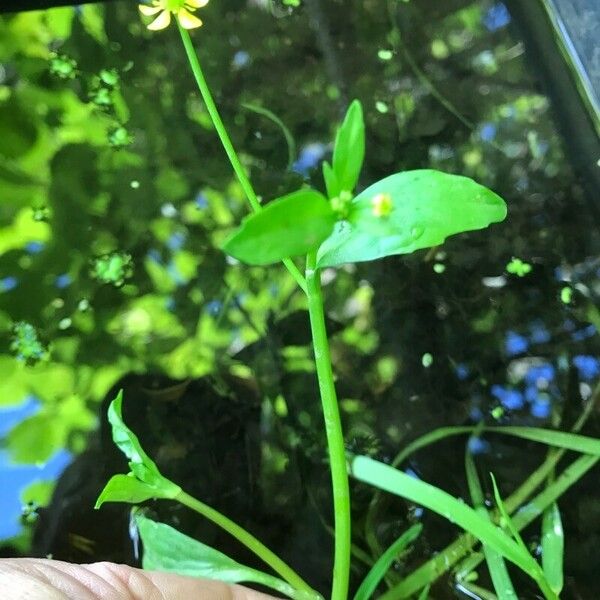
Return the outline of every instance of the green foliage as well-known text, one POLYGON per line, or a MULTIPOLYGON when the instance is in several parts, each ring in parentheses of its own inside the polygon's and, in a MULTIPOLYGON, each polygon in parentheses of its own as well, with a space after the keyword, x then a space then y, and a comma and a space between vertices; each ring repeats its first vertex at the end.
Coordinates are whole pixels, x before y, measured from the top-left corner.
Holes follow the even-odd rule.
POLYGON ((542 559, 542 565, 543 571, 548 582, 553 591, 558 595, 562 592, 564 581, 564 532, 559 507, 555 501, 545 510, 542 519, 542 533, 541 537, 542 559))
POLYGON ((502 199, 493 192, 467 178, 431 170, 416 170, 396 174, 385 178, 360 193, 352 202, 347 220, 337 223, 333 234, 320 246, 318 254, 318 265, 322 267, 339 265, 345 263, 371 260, 397 254, 405 254, 441 244, 449 236, 462 232, 484 228, 491 223, 502 221, 506 215, 506 206, 502 199))
POLYGON ((423 528, 422 524, 414 524, 395 541, 389 547, 378 559, 372 567, 360 585, 354 597, 354 600, 367 600, 371 598, 377 587, 392 565, 411 543, 415 541, 421 533, 423 528))
POLYGON ((151 498, 163 498, 170 499, 174 498, 181 492, 181 488, 161 475, 156 465, 147 455, 142 448, 137 436, 124 424, 122 417, 122 403, 123 395, 121 390, 109 407, 108 418, 112 428, 113 441, 129 460, 129 465, 131 472, 127 475, 116 475, 111 478, 98 497, 95 508, 99 508, 105 502, 127 502, 135 504, 151 498))
POLYGON ((339 189, 336 194, 330 194, 330 197, 337 196, 342 191, 352 192, 358 182, 365 154, 365 129, 362 106, 358 100, 354 100, 350 105, 343 121, 337 132, 335 140, 332 163, 335 180, 339 189))
POLYGON ((135 515, 135 521, 144 545, 143 565, 145 569, 176 573, 188 576, 209 578, 230 583, 255 583, 266 586, 295 600, 317 600, 320 596, 295 589, 283 580, 236 562, 224 554, 181 533, 168 525, 151 520, 138 511, 135 515))
MULTIPOLYGON (((483 550, 490 575, 498 600, 515 600, 517 596, 505 562, 501 554, 486 544, 483 544, 483 550)), ((485 505, 485 499, 473 457, 467 444, 465 455, 465 469, 471 500, 475 510, 481 517, 490 522, 492 521, 490 514, 485 505)))
POLYGON ((541 569, 525 548, 481 516, 463 502, 438 488, 408 475, 385 464, 363 456, 353 457, 350 466, 350 473, 356 479, 397 495, 430 509, 469 532, 482 542, 488 545, 508 560, 515 564, 536 581, 549 599, 556 597, 552 591, 548 592, 548 587, 541 569))
POLYGON ((315 190, 303 189, 272 201, 262 210, 245 218, 241 225, 225 242, 222 247, 224 251, 241 261, 255 265, 265 265, 277 262, 283 259, 304 254, 315 248, 331 233, 335 220, 335 216, 325 197, 315 190))
MULTIPOLYGON (((93 414, 78 395, 73 394, 62 396, 60 402, 45 405, 38 413, 22 421, 10 430, 7 437, 10 458, 17 463, 41 464, 48 460, 54 453, 66 446, 70 435, 76 432, 87 432, 94 427, 95 421, 93 414)), ((47 383, 49 388, 56 391, 57 388, 50 379, 47 383)))
POLYGON ((48 350, 39 339, 38 332, 32 324, 25 322, 17 322, 13 328, 13 339, 10 347, 11 351, 15 353, 18 358, 29 364, 34 364, 37 362, 48 358, 48 350))

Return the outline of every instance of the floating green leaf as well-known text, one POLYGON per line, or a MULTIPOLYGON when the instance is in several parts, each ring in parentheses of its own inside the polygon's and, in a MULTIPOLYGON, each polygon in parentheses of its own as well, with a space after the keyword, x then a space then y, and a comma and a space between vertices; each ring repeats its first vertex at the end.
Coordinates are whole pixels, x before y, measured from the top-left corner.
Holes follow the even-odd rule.
POLYGON ((134 517, 144 546, 143 566, 145 569, 176 573, 182 575, 214 579, 230 583, 257 583, 273 589, 295 600, 317 600, 321 598, 318 594, 297 590, 283 580, 236 562, 224 554, 188 536, 165 524, 156 522, 145 517, 138 511, 134 517))
POLYGON ((162 498, 171 499, 176 497, 181 492, 181 488, 163 476, 156 465, 144 451, 137 437, 125 424, 122 417, 122 402, 123 394, 121 390, 110 405, 108 411, 108 419, 112 427, 113 441, 129 460, 130 473, 126 475, 121 474, 113 476, 106 485, 98 497, 95 508, 99 508, 104 502, 121 502, 138 503, 151 498, 162 498))
POLYGON ((344 119, 336 135, 333 156, 333 168, 339 187, 339 191, 345 190, 351 192, 357 184, 365 154, 365 129, 362 106, 358 100, 354 100, 350 105, 344 119))
POLYGON ((332 231, 335 220, 335 215, 326 198, 320 192, 306 188, 272 201, 262 210, 244 219, 241 225, 223 244, 223 251, 248 264, 265 265, 277 262, 283 259, 304 254, 318 246, 332 231))
POLYGON ((450 235, 483 228, 494 222, 502 221, 506 215, 506 205, 498 195, 468 178, 432 170, 415 170, 392 175, 372 185, 357 196, 352 202, 347 220, 337 223, 333 233, 320 247, 318 255, 318 266, 323 267, 352 262, 366 261, 393 255, 410 253, 420 249, 439 245, 450 235))

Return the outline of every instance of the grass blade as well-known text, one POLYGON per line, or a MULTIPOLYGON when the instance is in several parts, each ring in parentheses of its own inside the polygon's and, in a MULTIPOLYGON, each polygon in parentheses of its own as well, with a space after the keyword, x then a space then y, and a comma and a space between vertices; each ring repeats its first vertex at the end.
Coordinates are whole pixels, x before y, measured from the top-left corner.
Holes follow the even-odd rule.
POLYGON ((410 544, 420 535, 423 527, 421 524, 415 524, 406 531, 393 543, 389 547, 378 559, 372 567, 359 587, 354 597, 354 600, 368 600, 372 595, 381 581, 385 576, 392 564, 405 549, 410 544))
MULTIPOLYGON (((541 569, 534 559, 503 531, 477 514, 472 508, 439 488, 414 478, 383 463, 364 456, 358 456, 351 460, 350 473, 354 478, 417 503, 435 512, 473 534, 482 542, 489 545, 537 581, 543 587, 545 582, 541 569)), ((390 600, 395 597, 391 590, 382 596, 382 600, 390 600)), ((544 592, 548 598, 556 598, 552 591, 544 588, 544 592)))
MULTIPOLYGON (((487 544, 483 544, 483 550, 494 588, 494 589, 499 600, 515 600, 518 598, 513 585, 505 562, 502 556, 487 544)), ((467 480, 472 502, 477 513, 486 520, 491 521, 490 515, 485 506, 484 497, 480 482, 473 457, 467 444, 465 456, 465 465, 467 480)))
POLYGON ((560 512, 557 503, 555 502, 544 511, 542 522, 542 567, 550 586, 557 595, 562 591, 564 582, 563 567, 564 545, 564 534, 560 512))

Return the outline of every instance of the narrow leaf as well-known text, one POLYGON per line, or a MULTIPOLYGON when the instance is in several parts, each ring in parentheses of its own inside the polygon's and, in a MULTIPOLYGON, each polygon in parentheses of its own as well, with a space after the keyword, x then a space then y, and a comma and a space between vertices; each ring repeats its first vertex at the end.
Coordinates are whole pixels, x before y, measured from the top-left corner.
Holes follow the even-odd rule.
MULTIPOLYGON (((405 579, 383 595, 381 600, 404 600, 411 597, 426 585, 433 582, 455 565, 457 561, 471 551, 475 541, 468 535, 463 535, 449 546, 408 575, 405 579)), ((513 523, 518 530, 522 530, 542 514, 544 510, 598 463, 600 457, 584 455, 567 467, 560 476, 538 495, 519 510, 513 517, 513 523)), ((544 480, 548 473, 547 462, 529 477, 528 482, 532 477, 540 481, 544 480)), ((469 563, 466 570, 473 570, 483 559, 483 555, 475 553, 465 562, 469 563)))
POLYGON ((340 195, 341 191, 342 191, 338 180, 336 175, 331 166, 326 160, 322 165, 323 176, 325 183, 328 196, 331 199, 340 195))
POLYGON ((283 259, 305 254, 319 245, 332 231, 335 221, 335 215, 325 197, 317 191, 310 189, 303 189, 272 201, 262 210, 245 218, 241 225, 225 242, 222 248, 225 252, 243 262, 254 265, 265 265, 274 263, 283 259))
POLYGON ((544 511, 542 522, 542 568, 552 590, 558 595, 562 590, 564 583, 563 567, 564 547, 564 533, 558 504, 554 503, 544 511))
POLYGON ((125 424, 122 417, 122 412, 123 390, 119 390, 117 397, 111 403, 108 410, 108 419, 112 427, 112 434, 113 440, 118 447, 133 464, 145 464, 149 469, 159 473, 158 469, 155 464, 147 455, 143 450, 137 437, 125 424))
POLYGON ((423 527, 421 524, 415 524, 402 534, 378 559, 372 567, 359 587, 354 597, 354 600, 368 600, 375 591, 377 587, 388 571, 393 563, 406 548, 410 544, 417 539, 421 532, 423 527))
POLYGON ((321 597, 316 594, 297 590, 282 580, 270 575, 238 563, 224 554, 183 534, 170 526, 148 519, 138 512, 135 519, 144 546, 143 561, 144 569, 176 573, 182 575, 208 578, 230 583, 255 583, 269 587, 295 600, 317 600, 321 597))
POLYGON ((365 154, 365 129, 362 106, 358 100, 354 100, 350 105, 343 121, 336 135, 333 156, 333 167, 339 186, 339 191, 345 190, 351 193, 357 184, 365 154))
POLYGON ((418 600, 428 600, 430 588, 430 585, 426 585, 421 592, 418 597, 418 600))
MULTIPOLYGON (((541 428, 509 426, 502 427, 492 427, 480 429, 482 433, 487 432, 512 436, 537 442, 552 446, 596 456, 600 456, 600 440, 598 439, 577 434, 541 428)), ((392 464, 396 466, 402 463, 405 459, 416 451, 439 441, 453 436, 473 433, 480 426, 457 426, 438 428, 416 439, 403 449, 395 458, 392 464)))
POLYGON ((472 508, 439 488, 414 478, 385 464, 362 455, 351 459, 350 472, 354 478, 419 504, 439 514, 474 535, 483 543, 487 544, 516 565, 539 583, 539 571, 535 569, 537 565, 529 553, 525 551, 503 531, 477 514, 472 508))
POLYGON ((323 267, 355 262, 373 260, 392 255, 405 254, 441 244, 448 236, 462 232, 484 228, 492 223, 502 221, 506 215, 506 205, 498 195, 468 178, 432 170, 416 170, 395 174, 377 182, 359 194, 351 203, 348 219, 337 224, 332 234, 321 245, 318 255, 318 266, 323 267))
MULTIPOLYGON (((515 600, 517 596, 504 560, 501 554, 497 552, 487 544, 483 544, 483 550, 494 588, 499 600, 515 600)), ((489 513, 485 506, 485 499, 473 457, 467 444, 465 455, 465 467, 467 476, 467 480, 472 502, 477 513, 483 518, 491 523, 491 518, 489 513)))

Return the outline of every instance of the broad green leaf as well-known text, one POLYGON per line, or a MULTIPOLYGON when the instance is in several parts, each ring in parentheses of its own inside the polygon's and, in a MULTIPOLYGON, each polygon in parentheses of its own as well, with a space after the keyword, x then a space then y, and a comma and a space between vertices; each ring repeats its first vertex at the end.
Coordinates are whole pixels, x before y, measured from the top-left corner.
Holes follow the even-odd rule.
POLYGON ((245 263, 255 265, 265 265, 277 262, 283 259, 305 254, 316 247, 332 232, 335 221, 335 215, 326 198, 317 191, 310 189, 303 189, 272 201, 262 210, 245 218, 241 225, 224 243, 222 249, 227 253, 245 263))
POLYGON ((411 527, 406 531, 393 543, 389 547, 377 560, 368 573, 359 587, 354 597, 354 600, 367 600, 371 598, 377 587, 388 571, 393 563, 406 548, 410 544, 420 535, 423 526, 418 523, 411 527))
POLYGON ((564 583, 563 567, 564 545, 564 534, 560 512, 557 504, 555 502, 544 511, 542 522, 542 567, 550 586, 557 595, 561 593, 564 583))
MULTIPOLYGON (((499 600, 515 600, 517 596, 505 563, 503 556, 486 544, 483 544, 483 550, 489 571, 495 591, 499 600)), ((489 513, 485 506, 485 500, 484 495, 478 475, 473 456, 467 443, 465 455, 465 467, 471 500, 476 512, 487 521, 491 522, 491 518, 489 513)))
POLYGON ((269 587, 295 600, 316 600, 321 598, 318 594, 297 590, 283 580, 236 562, 224 554, 188 536, 165 524, 156 522, 145 517, 138 511, 135 520, 144 546, 143 565, 144 569, 176 573, 182 575, 214 579, 229 583, 255 583, 269 587))
POLYGON ((506 205, 498 195, 468 178, 432 170, 415 170, 392 175, 374 184, 359 194, 351 203, 348 219, 337 223, 333 233, 324 241, 319 250, 317 263, 319 267, 333 266, 345 263, 373 260, 392 255, 405 254, 441 244, 450 235, 483 228, 492 223, 502 221, 506 215, 506 205))
POLYGON ((358 100, 354 100, 350 105, 344 119, 336 135, 333 156, 333 168, 339 187, 339 191, 346 190, 352 192, 357 184, 365 154, 365 129, 362 106, 358 100))
POLYGON ((333 169, 329 163, 326 161, 322 163, 323 176, 328 196, 331 199, 338 196, 342 192, 339 182, 335 173, 333 169))
MULTIPOLYGON (((357 456, 352 459, 350 465, 350 474, 358 480, 404 498, 428 508, 461 527, 501 554, 520 568, 531 577, 542 587, 546 583, 540 568, 528 552, 521 547, 503 531, 477 514, 472 508, 439 488, 410 476, 388 465, 364 456, 357 456)), ((546 587, 544 591, 548 598, 556 598, 555 594, 546 587)))
POLYGON ((122 404, 123 394, 122 389, 110 405, 108 411, 108 419, 112 427, 112 434, 114 442, 129 460, 130 473, 126 475, 120 474, 113 476, 106 485, 98 497, 95 508, 99 508, 104 502, 121 502, 138 503, 151 498, 157 498, 172 499, 182 492, 181 488, 162 475, 156 465, 145 453, 137 437, 125 424, 122 418, 122 404))

